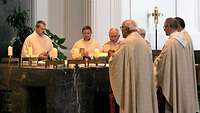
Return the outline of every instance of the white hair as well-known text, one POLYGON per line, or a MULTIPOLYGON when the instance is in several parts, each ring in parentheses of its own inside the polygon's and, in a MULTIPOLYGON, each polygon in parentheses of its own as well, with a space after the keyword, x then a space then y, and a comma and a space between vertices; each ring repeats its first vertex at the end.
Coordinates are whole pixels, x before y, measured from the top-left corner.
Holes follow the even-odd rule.
POLYGON ((133 31, 137 31, 137 27, 138 29, 136 22, 134 20, 130 19, 126 20, 123 22, 123 26, 124 25, 129 28, 129 30, 133 31))

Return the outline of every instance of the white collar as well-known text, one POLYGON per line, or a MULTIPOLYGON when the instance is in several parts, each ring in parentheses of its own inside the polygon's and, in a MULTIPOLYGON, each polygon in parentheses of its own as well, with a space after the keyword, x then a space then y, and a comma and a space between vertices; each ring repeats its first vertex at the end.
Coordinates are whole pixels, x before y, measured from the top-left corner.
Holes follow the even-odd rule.
POLYGON ((182 33, 181 32, 177 32, 177 31, 173 33, 169 36, 175 38, 181 45, 183 48, 186 46, 187 42, 184 37, 182 33))

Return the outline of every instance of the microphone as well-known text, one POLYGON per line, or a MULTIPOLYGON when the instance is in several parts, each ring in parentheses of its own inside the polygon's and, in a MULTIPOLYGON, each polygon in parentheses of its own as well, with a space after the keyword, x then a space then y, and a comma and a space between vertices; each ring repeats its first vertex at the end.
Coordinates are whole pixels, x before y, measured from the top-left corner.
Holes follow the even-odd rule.
POLYGON ((43 34, 48 36, 48 35, 44 30, 43 34))

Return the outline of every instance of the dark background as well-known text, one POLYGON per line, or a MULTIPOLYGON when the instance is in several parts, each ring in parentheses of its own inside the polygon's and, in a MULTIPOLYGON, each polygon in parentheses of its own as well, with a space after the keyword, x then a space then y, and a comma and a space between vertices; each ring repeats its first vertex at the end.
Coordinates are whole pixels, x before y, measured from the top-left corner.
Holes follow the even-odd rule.
POLYGON ((30 26, 34 25, 32 24, 33 22, 33 18, 32 13, 33 15, 33 10, 32 10, 34 6, 33 1, 35 0, 0 0, 0 61, 2 57, 7 57, 7 48, 10 44, 10 40, 14 37, 16 37, 16 33, 15 33, 14 29, 13 29, 7 24, 6 19, 9 14, 11 14, 12 10, 14 10, 16 7, 21 6, 21 8, 27 10, 30 17, 29 16, 30 20, 30 23, 29 21, 30 26))

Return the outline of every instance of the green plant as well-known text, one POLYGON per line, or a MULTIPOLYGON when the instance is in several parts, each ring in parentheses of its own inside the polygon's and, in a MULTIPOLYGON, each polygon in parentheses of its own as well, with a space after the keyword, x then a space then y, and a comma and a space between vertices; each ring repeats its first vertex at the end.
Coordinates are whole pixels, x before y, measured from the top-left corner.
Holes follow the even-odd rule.
POLYGON ((28 26, 29 18, 28 14, 26 10, 22 10, 21 7, 17 7, 19 8, 14 9, 11 13, 6 19, 6 21, 10 26, 14 28, 14 30, 16 33, 16 37, 12 37, 14 38, 12 39, 10 45, 13 46, 13 55, 16 57, 20 57, 21 53, 21 50, 24 42, 27 36, 31 34, 33 31, 33 29, 32 28, 28 26))
POLYGON ((63 45, 66 39, 65 38, 61 38, 57 36, 57 35, 53 33, 48 29, 46 29, 46 35, 50 37, 53 43, 53 45, 56 49, 57 47, 58 53, 58 59, 61 60, 65 60, 66 58, 66 56, 59 50, 62 49, 66 49, 68 48, 63 45))
MULTIPOLYGON (((10 41, 10 45, 13 46, 13 54, 14 56, 19 58, 21 55, 21 50, 24 42, 27 36, 31 34, 33 31, 33 29, 32 28, 28 26, 29 18, 29 16, 26 10, 22 10, 21 7, 17 7, 19 8, 14 9, 11 14, 7 17, 6 21, 10 26, 14 28, 14 30, 17 34, 16 37, 12 37, 14 38, 10 41)), ((57 36, 57 35, 53 33, 49 30, 47 28, 46 33, 46 35, 50 37, 52 39, 53 45, 54 47, 58 49, 58 59, 61 60, 62 60, 66 59, 66 56, 59 50, 62 49, 68 49, 62 44, 65 42, 65 38, 61 38, 57 36)))

